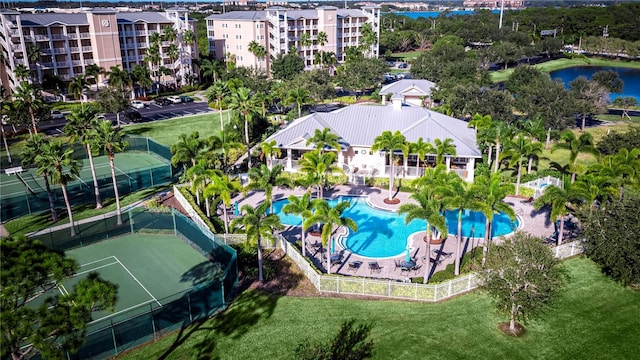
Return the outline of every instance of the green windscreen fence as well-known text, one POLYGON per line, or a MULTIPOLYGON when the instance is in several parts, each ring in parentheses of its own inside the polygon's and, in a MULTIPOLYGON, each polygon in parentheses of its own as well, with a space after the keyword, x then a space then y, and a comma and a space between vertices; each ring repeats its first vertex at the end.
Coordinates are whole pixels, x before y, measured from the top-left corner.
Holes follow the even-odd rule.
MULTIPOLYGON (((176 169, 172 167, 170 149, 148 138, 138 137, 126 137, 128 145, 124 153, 116 154, 114 162, 114 168, 117 187, 121 196, 140 190, 173 182, 177 173, 176 169)), ((46 184, 42 175, 38 175, 35 169, 24 169, 21 173, 10 175, 0 174, 0 221, 6 221, 18 217, 30 214, 50 211, 49 197, 46 191, 46 184)), ((68 182, 67 187, 70 201, 72 205, 93 203, 95 199, 92 174, 87 155, 86 149, 80 146, 74 146, 74 157, 82 161, 80 175, 68 182)), ((96 176, 99 190, 102 199, 113 198, 115 195, 111 167, 107 156, 94 156, 96 176)), ((65 205, 61 189, 59 185, 49 184, 54 205, 58 209, 63 209, 65 205)))
MULTIPOLYGON (((178 212, 155 212, 139 208, 135 208, 122 213, 120 225, 116 216, 112 216, 93 222, 76 226, 77 235, 70 238, 70 230, 66 229, 32 235, 51 248, 65 251, 111 240, 120 236, 134 234, 164 234, 175 235, 203 255, 203 262, 199 268, 204 275, 187 290, 177 292, 172 295, 150 301, 93 322, 88 326, 86 340, 78 352, 66 354, 68 359, 106 359, 190 324, 195 321, 208 317, 225 308, 230 300, 238 281, 237 256, 235 250, 216 239, 208 230, 203 231, 191 220, 178 212)), ((166 253, 167 261, 176 254, 166 253)), ((120 298, 128 296, 124 293, 119 295, 120 298)), ((152 287, 147 286, 152 293, 152 287)), ((156 281, 163 282, 164 278, 156 281)))

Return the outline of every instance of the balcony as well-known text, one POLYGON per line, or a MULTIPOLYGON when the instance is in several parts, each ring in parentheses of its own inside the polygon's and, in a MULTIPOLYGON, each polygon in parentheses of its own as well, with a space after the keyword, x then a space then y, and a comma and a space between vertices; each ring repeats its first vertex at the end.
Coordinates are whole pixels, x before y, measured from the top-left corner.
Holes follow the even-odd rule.
POLYGON ((135 31, 135 34, 139 36, 145 36, 149 33, 145 30, 137 30, 139 31, 135 31))
POLYGON ((48 35, 35 35, 35 40, 38 41, 49 41, 50 39, 48 35))
POLYGON ((79 36, 75 33, 70 33, 66 36, 70 39, 77 39, 78 37, 79 36))
POLYGON ((84 64, 84 61, 80 60, 74 60, 71 62, 73 66, 80 66, 84 64))
POLYGON ((53 63, 51 62, 46 62, 38 64, 43 68, 53 68, 53 63))
POLYGON ((67 36, 64 34, 52 34, 51 37, 54 40, 62 40, 67 39, 67 36))
POLYGON ((91 37, 91 34, 89 33, 80 33, 79 35, 81 36, 78 36, 82 39, 89 38, 91 37))
POLYGON ((148 47, 148 43, 146 42, 139 42, 138 44, 138 48, 144 48, 148 47))
POLYGON ((90 52, 92 51, 92 47, 90 46, 83 46, 82 48, 82 52, 90 52))
POLYGON ((21 44, 12 44, 11 46, 11 50, 14 51, 20 52, 23 51, 23 48, 21 44))
POLYGON ((85 65, 91 65, 95 64, 95 63, 94 59, 85 59, 84 62, 85 65))
POLYGON ((56 62, 56 66, 59 67, 68 67, 72 66, 72 63, 69 61, 58 61, 60 62, 56 62))
POLYGON ((71 50, 69 51, 73 53, 80 52, 80 48, 78 47, 70 47, 69 49, 71 50))

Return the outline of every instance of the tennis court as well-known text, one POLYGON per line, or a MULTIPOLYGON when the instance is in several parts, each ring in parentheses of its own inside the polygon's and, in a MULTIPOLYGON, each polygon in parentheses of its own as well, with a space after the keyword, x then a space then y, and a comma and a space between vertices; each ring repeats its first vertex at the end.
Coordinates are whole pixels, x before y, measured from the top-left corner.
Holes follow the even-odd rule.
MULTIPOLYGON (((8 176, 4 171, 0 174, 0 199, 2 204, 1 221, 5 221, 16 217, 48 210, 49 206, 43 176, 37 174, 36 169, 24 169, 8 176)), ((117 184, 120 195, 157 185, 170 183, 173 179, 173 170, 169 161, 156 153, 141 151, 129 151, 116 154, 114 160, 117 184)), ((81 161, 80 171, 77 177, 66 185, 72 204, 90 203, 95 200, 93 192, 93 179, 88 159, 84 157, 81 161)), ((114 196, 110 164, 107 156, 99 156, 94 158, 94 165, 102 198, 109 198, 114 196)), ((59 185, 50 184, 57 207, 64 207, 64 202, 61 190, 59 185)))
POLYGON ((200 277, 191 275, 195 269, 199 269, 215 267, 216 266, 177 236, 168 235, 135 233, 67 251, 66 254, 76 260, 80 266, 77 273, 60 286, 59 292, 71 291, 76 283, 95 271, 103 278, 118 285, 118 300, 114 310, 107 312, 97 312, 93 314, 93 320, 88 330, 102 328, 105 322, 114 323, 161 307, 174 300, 174 295, 183 293, 203 281, 211 279, 212 275, 199 271, 200 277))

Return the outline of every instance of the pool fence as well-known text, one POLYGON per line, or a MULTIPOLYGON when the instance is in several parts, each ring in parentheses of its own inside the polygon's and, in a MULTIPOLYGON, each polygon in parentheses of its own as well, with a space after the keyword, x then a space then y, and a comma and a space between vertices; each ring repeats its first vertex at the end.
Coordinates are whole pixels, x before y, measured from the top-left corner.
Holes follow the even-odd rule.
MULTIPOLYGON (((481 279, 477 273, 471 273, 457 277, 451 280, 436 284, 407 283, 394 279, 386 279, 372 278, 334 274, 329 275, 322 273, 311 264, 307 258, 302 255, 296 246, 281 235, 277 233, 275 247, 282 249, 286 254, 301 270, 319 292, 367 296, 379 298, 387 298, 435 302, 445 300, 476 289, 481 285, 481 279)), ((578 255, 584 252, 583 240, 578 240, 552 248, 556 257, 562 259, 578 255)), ((178 201, 193 218, 195 223, 206 227, 205 223, 197 212, 174 185, 174 195, 178 201)), ((217 238, 229 244, 245 241, 241 236, 226 237, 221 234, 214 234, 217 238)))

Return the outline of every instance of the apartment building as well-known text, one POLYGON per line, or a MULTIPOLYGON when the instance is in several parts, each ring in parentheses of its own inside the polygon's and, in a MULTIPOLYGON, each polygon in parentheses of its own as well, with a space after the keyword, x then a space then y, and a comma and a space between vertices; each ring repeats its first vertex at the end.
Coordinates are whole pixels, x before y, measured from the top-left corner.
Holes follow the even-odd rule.
POLYGON ((377 57, 379 52, 380 8, 376 6, 370 6, 359 9, 340 9, 330 6, 323 6, 315 9, 305 10, 294 10, 281 7, 272 7, 262 11, 236 11, 207 17, 207 31, 210 53, 219 59, 234 57, 237 65, 258 68, 269 72, 271 62, 280 54, 286 54, 293 46, 305 61, 307 68, 314 68, 314 58, 318 52, 333 52, 339 62, 344 62, 347 48, 361 45, 362 31, 364 24, 369 23, 378 40, 364 53, 371 57, 377 57), (249 44, 254 41, 263 46, 267 54, 264 58, 258 58, 249 51, 249 44), (311 45, 301 44, 302 35, 307 33, 312 41, 311 45), (320 32, 326 34, 326 41, 323 45, 317 41, 320 32))
POLYGON ((501 7, 503 2, 505 8, 510 8, 515 9, 520 8, 524 8, 524 0, 463 0, 463 7, 474 7, 493 8, 493 9, 501 7))
MULTIPOLYGON (((119 66, 123 69, 130 70, 137 64, 151 66, 154 71, 163 66, 175 71, 177 80, 192 74, 192 59, 198 57, 196 44, 186 44, 181 36, 189 29, 196 35, 195 20, 188 19, 188 9, 172 8, 162 12, 118 12, 114 9, 102 8, 94 8, 82 13, 63 14, 59 13, 27 14, 5 9, 0 10, 0 49, 3 55, 0 61, 0 79, 3 87, 10 93, 21 83, 15 73, 16 67, 23 64, 30 72, 30 81, 41 83, 48 76, 58 75, 63 81, 68 81, 80 74, 84 74, 87 66, 95 64, 106 70, 113 66, 119 66), (176 30, 177 38, 175 42, 179 49, 177 59, 174 54, 168 54, 170 41, 162 41, 160 48, 161 60, 159 64, 145 64, 145 56, 153 33, 163 33, 165 27, 172 27, 176 30)), ((104 80, 101 74, 98 81, 104 80)))

